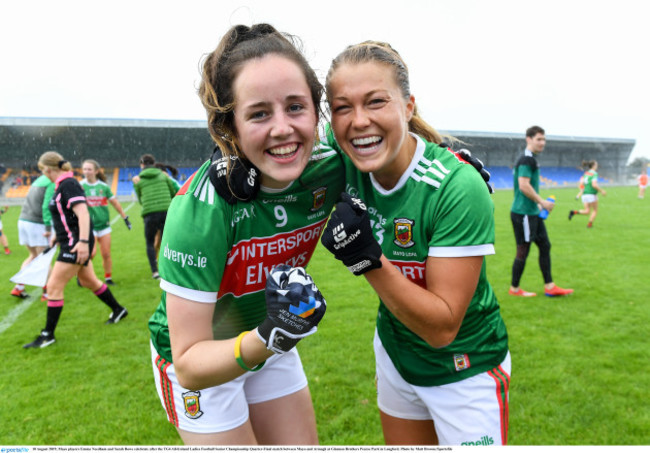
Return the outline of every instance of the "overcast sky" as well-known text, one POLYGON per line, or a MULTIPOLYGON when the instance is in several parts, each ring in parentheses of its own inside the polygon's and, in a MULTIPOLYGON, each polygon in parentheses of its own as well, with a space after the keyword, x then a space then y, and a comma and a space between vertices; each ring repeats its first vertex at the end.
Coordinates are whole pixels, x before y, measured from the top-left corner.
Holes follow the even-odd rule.
POLYGON ((201 57, 212 50, 231 24, 266 22, 302 38, 309 61, 323 78, 333 57, 350 44, 369 39, 388 41, 403 55, 411 74, 411 88, 423 117, 438 130, 522 133, 532 124, 540 124, 549 135, 636 139, 635 156, 650 156, 650 29, 644 1, 632 0, 490 0, 325 0, 321 2, 304 0, 199 0, 165 1, 116 0, 109 2, 58 0, 11 0, 3 3, 0 20, 0 117, 115 118, 202 120, 206 117, 196 93, 201 57))

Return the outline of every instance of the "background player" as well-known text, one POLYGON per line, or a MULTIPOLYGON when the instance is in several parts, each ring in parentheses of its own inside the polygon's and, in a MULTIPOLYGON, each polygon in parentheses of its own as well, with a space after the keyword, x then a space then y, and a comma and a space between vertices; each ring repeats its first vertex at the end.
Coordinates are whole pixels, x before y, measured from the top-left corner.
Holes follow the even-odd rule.
POLYGON ((49 204, 54 232, 52 243, 58 242, 60 250, 47 282, 48 294, 46 324, 34 341, 23 346, 25 348, 45 348, 55 342, 55 332, 64 304, 64 288, 71 278, 77 275, 82 285, 91 291, 112 310, 105 324, 116 324, 128 315, 127 310, 116 301, 109 288, 96 278, 90 257, 90 251, 95 243, 91 233, 92 226, 83 189, 74 177, 70 163, 57 152, 48 151, 39 158, 38 165, 43 174, 55 184, 55 191, 49 204))
MULTIPOLYGON (((51 232, 51 214, 48 207, 54 191, 54 183, 44 175, 40 175, 36 180, 32 182, 22 207, 18 222, 18 227, 19 243, 27 248, 28 252, 28 256, 21 265, 21 270, 25 267, 45 249, 48 245, 51 232)), ((11 292, 12 296, 23 298, 29 297, 21 283, 15 285, 11 292)), ((47 300, 47 290, 43 287, 43 293, 41 297, 43 301, 47 300)))
POLYGON ((648 178, 647 169, 645 169, 637 178, 638 185, 639 189, 638 196, 639 199, 643 199, 648 182, 648 178))
POLYGON ((133 178, 135 192, 138 200, 142 207, 141 212, 143 219, 147 256, 152 274, 152 278, 159 279, 158 264, 159 246, 156 242, 157 235, 163 233, 168 209, 172 199, 178 190, 167 173, 155 167, 155 157, 150 154, 144 154, 140 160, 140 166, 142 170, 139 175, 133 178))
POLYGON ((537 296, 534 292, 524 291, 519 285, 530 249, 531 242, 535 243, 539 251, 539 264, 544 281, 544 289, 545 295, 551 297, 568 295, 573 293, 573 289, 561 288, 554 283, 551 270, 550 242, 545 224, 545 220, 539 217, 541 207, 551 212, 554 206, 553 202, 543 198, 539 194, 539 165, 535 156, 544 150, 546 142, 544 129, 538 126, 532 126, 526 130, 526 148, 513 167, 514 200, 511 209, 511 216, 517 248, 512 268, 511 286, 509 290, 509 295, 528 297, 537 296))
POLYGON ((599 191, 605 197, 607 192, 598 185, 598 175, 597 171, 598 167, 598 162, 594 160, 586 163, 588 170, 583 174, 584 188, 582 198, 584 208, 581 210, 570 210, 568 218, 571 220, 575 214, 585 215, 589 215, 589 220, 586 228, 591 228, 598 212, 598 195, 599 191))
MULTIPOLYGON (((84 178, 80 183, 84 190, 86 197, 89 212, 93 225, 93 234, 99 244, 104 272, 104 280, 107 285, 114 285, 112 278, 111 235, 110 216, 108 208, 109 203, 114 207, 124 221, 128 229, 132 227, 128 217, 106 181, 107 180, 103 170, 95 160, 87 159, 82 164, 82 170, 84 178)), ((90 254, 94 256, 95 250, 90 254)))
MULTIPOLYGON (((1 218, 0 219, 0 243, 1 241, 3 248, 4 246, 4 252, 7 256, 11 253, 8 240, 5 234, 4 235, 2 230, 3 228, 1 218)), ((0 208, 0 216, 5 213, 6 213, 9 208, 10 207, 6 206, 2 208, 0 208)))

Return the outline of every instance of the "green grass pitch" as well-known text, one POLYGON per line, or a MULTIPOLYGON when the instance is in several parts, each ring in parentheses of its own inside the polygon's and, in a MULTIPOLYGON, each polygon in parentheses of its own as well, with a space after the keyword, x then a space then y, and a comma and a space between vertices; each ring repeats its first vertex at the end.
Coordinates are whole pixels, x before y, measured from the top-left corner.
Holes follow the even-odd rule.
MULTIPOLYGON (((550 237, 554 280, 561 286, 575 288, 575 294, 565 298, 517 298, 507 295, 515 246, 509 216, 512 191, 500 191, 495 194, 496 254, 487 258, 489 278, 497 294, 509 332, 512 363, 509 442, 513 445, 642 445, 650 443, 650 351, 648 347, 650 247, 650 199, 637 200, 635 187, 608 187, 608 196, 600 198, 600 211, 593 229, 587 230, 584 215, 567 221, 568 210, 581 207, 572 188, 542 190, 542 196, 556 195, 557 203, 547 222, 550 237)), ((148 342, 147 320, 160 300, 159 282, 152 280, 146 258, 142 224, 137 203, 128 210, 135 228, 129 232, 120 221, 113 225, 114 296, 129 309, 129 317, 114 327, 103 325, 110 311, 90 293, 70 282, 65 293, 65 306, 57 332, 57 343, 43 350, 23 350, 22 344, 32 341, 44 324, 46 305, 38 300, 22 302, 10 296, 11 278, 27 254, 18 243, 16 225, 20 207, 13 207, 1 217, 14 253, 0 256, 0 353, 3 361, 0 376, 0 445, 181 445, 176 432, 168 422, 155 392, 148 342)), ((375 394, 372 343, 377 299, 363 278, 355 277, 319 246, 308 269, 327 300, 329 308, 317 334, 302 341, 299 347, 314 401, 321 445, 383 445, 375 394)), ((524 289, 543 294, 542 279, 533 245, 521 284, 524 289)), ((97 274, 103 276, 100 256, 94 259, 97 274)), ((27 287, 38 298, 40 291, 27 287)))

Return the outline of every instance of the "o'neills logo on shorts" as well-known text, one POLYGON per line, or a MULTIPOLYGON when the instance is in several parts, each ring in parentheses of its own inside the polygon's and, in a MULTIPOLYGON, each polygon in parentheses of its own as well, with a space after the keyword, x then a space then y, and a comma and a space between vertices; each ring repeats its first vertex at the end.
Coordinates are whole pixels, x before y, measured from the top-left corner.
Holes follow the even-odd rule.
POLYGON ((235 244, 229 253, 218 296, 221 297, 226 294, 232 294, 237 297, 264 290, 268 273, 275 266, 279 264, 286 264, 293 267, 303 267, 307 265, 317 244, 327 219, 318 222, 308 226, 288 232, 281 233, 268 237, 248 239, 235 244))

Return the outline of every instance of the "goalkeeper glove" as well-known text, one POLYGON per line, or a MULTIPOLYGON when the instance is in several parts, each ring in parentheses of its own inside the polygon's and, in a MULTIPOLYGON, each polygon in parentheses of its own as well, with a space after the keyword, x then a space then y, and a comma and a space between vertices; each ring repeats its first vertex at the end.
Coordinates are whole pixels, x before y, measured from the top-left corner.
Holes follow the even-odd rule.
POLYGON ((269 350, 281 354, 290 350, 304 337, 314 334, 317 330, 317 326, 326 311, 326 302, 310 276, 302 267, 295 268, 282 264, 272 269, 268 276, 265 290, 267 309, 267 318, 258 326, 257 333, 269 350))
POLYGON ((365 205, 361 199, 352 197, 344 192, 341 196, 342 201, 338 202, 323 233, 321 240, 322 244, 338 259, 342 261, 354 275, 360 275, 368 271, 382 266, 380 259, 382 255, 381 247, 374 237, 365 205))
POLYGON ((259 190, 261 173, 253 164, 248 161, 233 155, 228 157, 223 155, 219 147, 215 147, 211 160, 211 164, 208 170, 208 176, 218 195, 230 204, 234 204, 238 201, 250 201, 254 200, 259 190), (227 165, 230 159, 230 167, 227 165))
POLYGON ((130 230, 132 229, 132 225, 129 219, 129 216, 127 216, 122 220, 124 220, 126 227, 130 230))

